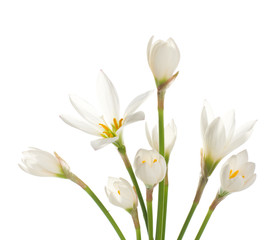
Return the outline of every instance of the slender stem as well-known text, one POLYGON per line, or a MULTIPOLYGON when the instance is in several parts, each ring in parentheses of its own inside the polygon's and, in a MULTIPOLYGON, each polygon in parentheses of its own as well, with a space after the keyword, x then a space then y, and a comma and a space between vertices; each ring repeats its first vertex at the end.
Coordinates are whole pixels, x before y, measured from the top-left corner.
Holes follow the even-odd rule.
POLYGON ((136 238, 137 240, 141 240, 141 236, 140 225, 138 217, 138 213, 137 208, 136 208, 132 210, 131 213, 132 218, 134 223, 136 234, 136 238))
POLYGON ((209 220, 213 212, 217 206, 227 195, 220 195, 219 192, 216 195, 216 196, 214 200, 210 206, 206 216, 203 222, 195 239, 195 240, 199 240, 209 220))
POLYGON ((169 185, 168 178, 168 169, 167 167, 166 175, 164 181, 164 200, 163 217, 163 227, 162 232, 163 230, 162 240, 166 239, 165 238, 166 224, 167 209, 168 197, 168 189, 169 185))
POLYGON ((213 213, 213 210, 209 209, 205 218, 202 224, 196 237, 195 240, 199 240, 208 222, 210 218, 212 213, 213 213))
MULTIPOLYGON (((164 158, 164 102, 165 90, 161 91, 159 89, 157 93, 158 101, 158 107, 159 135, 159 152, 164 158)), ((162 240, 163 238, 163 219, 164 211, 163 213, 164 207, 164 180, 159 183, 158 200, 157 216, 156 235, 156 240, 162 240)))
POLYGON ((142 211, 146 226, 147 230, 148 229, 148 225, 147 212, 145 204, 139 187, 138 183, 131 165, 127 155, 125 146, 123 144, 122 146, 118 148, 118 150, 122 158, 127 170, 129 174, 133 184, 135 187, 138 198, 142 211))
POLYGON ((152 205, 153 195, 152 197, 153 193, 153 188, 147 188, 146 191, 146 199, 147 205, 148 221, 148 232, 149 240, 153 240, 153 214, 152 205))
POLYGON ((177 240, 181 240, 182 239, 194 213, 197 206, 198 205, 203 192, 208 180, 208 178, 201 175, 199 182, 199 183, 195 197, 191 208, 184 223, 177 240))
POLYGON ((89 187, 80 179, 75 175, 72 173, 70 173, 69 178, 72 181, 78 185, 87 192, 90 196, 95 202, 107 218, 110 222, 113 227, 121 240, 125 240, 125 238, 123 234, 115 221, 108 211, 102 203, 89 187))

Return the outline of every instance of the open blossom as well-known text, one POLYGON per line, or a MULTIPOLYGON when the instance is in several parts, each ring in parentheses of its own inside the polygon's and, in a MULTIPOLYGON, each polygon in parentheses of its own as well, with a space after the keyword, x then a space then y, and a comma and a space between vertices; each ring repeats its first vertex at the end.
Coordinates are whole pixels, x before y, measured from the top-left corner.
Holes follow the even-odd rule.
POLYGON ((145 119, 144 113, 140 111, 136 112, 137 108, 144 102, 151 92, 147 92, 138 96, 128 105, 122 117, 120 117, 120 112, 119 99, 116 90, 112 83, 102 70, 97 80, 97 96, 99 100, 99 105, 101 108, 102 114, 98 114, 94 107, 84 100, 76 96, 72 95, 70 96, 70 100, 74 108, 80 115, 83 119, 79 119, 71 116, 65 115, 60 116, 63 121, 71 126, 90 134, 100 137, 100 138, 91 142, 92 147, 96 150, 101 148, 110 143, 118 144, 116 143, 121 141, 121 134, 124 127, 131 123, 145 119))
MULTIPOLYGON (((172 120, 165 128, 164 134, 165 152, 165 157, 169 156, 172 150, 175 143, 177 134, 177 129, 174 120, 172 120)), ((151 147, 159 152, 159 140, 158 127, 156 126, 155 125, 152 131, 152 136, 150 133, 147 124, 146 125, 146 134, 149 144, 151 147)))
POLYGON ((166 41, 160 40, 153 42, 153 36, 152 36, 149 41, 147 48, 147 57, 150 68, 158 85, 158 83, 161 83, 166 81, 172 77, 176 68, 177 68, 180 58, 180 53, 178 48, 176 44, 172 38, 170 38, 166 41))
POLYGON ((136 194, 133 188, 129 183, 129 182, 122 178, 116 178, 110 177, 109 176, 107 185, 105 188, 106 193, 109 200, 113 205, 120 207, 128 211, 129 211, 137 207, 138 203, 137 195, 136 194))
POLYGON ((161 155, 155 150, 150 150, 140 149, 136 154, 134 163, 135 173, 138 178, 143 181, 147 188, 151 188, 153 187, 164 179, 166 172, 166 163, 164 157, 161 155))
POLYGON ((235 155, 234 155, 227 160, 222 167, 220 174, 221 186, 219 191, 221 195, 226 195, 234 192, 241 191, 247 188, 253 184, 256 178, 256 174, 254 173, 255 169, 255 164, 252 162, 248 162, 248 155, 246 150, 245 150, 235 155))
POLYGON ((213 171, 221 159, 247 141, 251 134, 256 121, 251 121, 243 125, 239 128, 235 130, 235 116, 234 111, 230 111, 223 117, 215 117, 208 103, 205 101, 201 116, 201 133, 203 141, 202 164, 203 170, 205 175, 210 176, 213 171))
POLYGON ((69 176, 70 169, 67 163, 56 154, 56 152, 54 156, 51 154, 45 151, 39 149, 33 148, 29 148, 31 149, 22 153, 22 164, 19 164, 20 168, 26 172, 30 174, 38 176, 55 177, 67 178, 68 174, 69 176))

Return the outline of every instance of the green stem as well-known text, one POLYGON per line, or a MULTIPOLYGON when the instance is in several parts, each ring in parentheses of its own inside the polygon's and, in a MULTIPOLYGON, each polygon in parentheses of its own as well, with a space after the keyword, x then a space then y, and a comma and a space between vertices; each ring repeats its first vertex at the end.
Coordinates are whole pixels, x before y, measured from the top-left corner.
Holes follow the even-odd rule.
POLYGON ((131 213, 132 218, 134 223, 136 234, 136 238, 137 240, 141 240, 141 236, 140 225, 138 217, 138 213, 137 208, 136 208, 132 210, 131 213))
POLYGON ((110 222, 113 227, 121 240, 125 240, 125 238, 123 234, 116 223, 113 218, 105 207, 102 203, 89 187, 80 179, 75 175, 72 173, 70 173, 68 178, 72 181, 78 185, 90 195, 90 196, 95 202, 107 218, 110 222))
POLYGON ((165 238, 166 224, 167 209, 168 197, 168 189, 169 185, 168 180, 168 169, 167 167, 166 175, 164 181, 164 200, 163 217, 163 227, 162 232, 163 230, 162 240, 166 239, 165 238))
POLYGON ((184 223, 177 240, 181 240, 182 239, 194 213, 197 206, 198 205, 203 192, 208 180, 208 178, 201 175, 199 182, 199 183, 195 197, 191 208, 184 223))
POLYGON ((148 216, 148 232, 149 240, 153 240, 153 217, 152 202, 153 198, 152 196, 153 192, 153 188, 147 188, 146 191, 147 210, 148 216))
MULTIPOLYGON (((163 91, 158 90, 157 94, 158 100, 158 119, 159 125, 158 123, 159 129, 159 153, 164 157, 164 107, 164 99, 165 93, 164 89, 163 91)), ((164 180, 159 183, 158 200, 157 216, 156 235, 156 240, 162 240, 163 238, 163 219, 164 211, 163 213, 164 207, 164 180)))
POLYGON ((196 237, 195 240, 199 240, 209 220, 213 212, 213 210, 209 209, 205 218, 202 224, 196 237))
POLYGON ((135 187, 138 198, 142 211, 145 222, 147 228, 148 230, 148 225, 147 212, 146 208, 142 195, 137 181, 133 170, 127 155, 126 153, 126 149, 124 145, 120 146, 122 147, 118 147, 118 150, 122 158, 134 186, 135 187))

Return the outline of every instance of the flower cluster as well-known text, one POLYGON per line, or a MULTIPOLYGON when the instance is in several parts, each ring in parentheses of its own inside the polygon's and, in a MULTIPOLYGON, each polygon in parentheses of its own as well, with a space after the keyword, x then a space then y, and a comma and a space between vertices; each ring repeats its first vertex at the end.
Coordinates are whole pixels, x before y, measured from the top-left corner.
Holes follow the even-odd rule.
MULTIPOLYGON (((123 135, 123 129, 129 124, 146 119, 143 111, 137 110, 154 91, 147 91, 133 99, 121 116, 119 98, 113 83, 101 69, 96 82, 96 94, 99 101, 95 105, 100 106, 101 112, 97 111, 90 103, 75 95, 70 95, 70 102, 80 116, 76 117, 64 114, 59 117, 70 126, 97 137, 91 144, 94 150, 100 149, 111 143, 115 146, 126 168, 132 183, 122 178, 109 177, 105 188, 105 192, 110 203, 125 210, 131 215, 136 232, 137 240, 141 239, 141 229, 138 214, 138 206, 140 206, 148 234, 149 240, 154 240, 153 225, 153 211, 152 207, 153 197, 153 189, 158 186, 158 195, 156 231, 156 240, 165 239, 168 192, 168 173, 170 156, 176 142, 177 128, 174 120, 164 126, 164 105, 165 95, 168 88, 178 75, 176 71, 180 58, 180 52, 174 40, 170 38, 166 41, 160 40, 155 41, 152 36, 147 47, 147 55, 148 63, 156 83, 158 104, 158 124, 150 131, 146 122, 145 127, 146 137, 151 149, 139 149, 135 155, 133 164, 129 161, 123 135), (146 192, 146 202, 145 204, 137 178, 143 182, 146 192)), ((194 201, 177 239, 181 240, 200 200, 209 178, 213 173, 220 161, 247 141, 251 135, 256 121, 251 121, 236 129, 234 110, 221 117, 216 117, 206 100, 201 113, 201 134, 203 145, 201 152, 201 170, 200 179, 194 201)), ((68 164, 56 153, 52 154, 36 148, 32 148, 22 153, 22 163, 18 165, 27 173, 38 176, 48 176, 68 179, 77 184, 88 193, 109 221, 121 240, 126 239, 112 216, 97 196, 83 181, 70 171, 68 164)), ((220 202, 232 193, 246 189, 254 183, 256 178, 254 163, 248 161, 248 154, 246 149, 237 154, 230 156, 221 169, 220 175, 221 185, 214 200, 210 206, 204 221, 195 239, 199 239, 213 211, 220 202)))

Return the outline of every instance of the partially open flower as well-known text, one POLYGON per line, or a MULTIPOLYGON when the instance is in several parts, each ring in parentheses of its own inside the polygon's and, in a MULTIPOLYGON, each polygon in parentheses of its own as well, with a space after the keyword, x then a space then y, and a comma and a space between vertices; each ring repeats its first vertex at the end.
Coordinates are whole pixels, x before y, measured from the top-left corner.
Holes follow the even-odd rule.
POLYGON ((102 114, 98 114, 94 107, 86 101, 77 96, 71 95, 70 100, 74 108, 80 115, 83 119, 79 119, 71 116, 65 115, 60 116, 63 121, 69 125, 85 132, 99 137, 100 138, 91 142, 92 147, 97 150, 111 143, 117 145, 117 143, 121 143, 122 132, 124 127, 131 123, 143 120, 145 117, 144 113, 140 111, 136 112, 137 109, 146 99, 150 95, 151 91, 147 92, 136 97, 127 107, 121 118, 120 115, 120 107, 118 95, 114 86, 104 72, 101 70, 97 82, 97 94, 99 101, 98 105, 101 107, 102 114))
POLYGON ((138 199, 136 194, 133 188, 129 183, 129 182, 122 178, 116 178, 110 177, 109 176, 107 185, 105 188, 106 193, 109 200, 113 205, 120 207, 128 211, 129 212, 137 207, 138 203, 138 199))
POLYGON ((24 164, 19 164, 20 168, 26 172, 30 174, 38 176, 55 177, 67 178, 70 172, 70 169, 67 163, 55 153, 54 152, 55 156, 45 151, 35 148, 31 148, 31 149, 22 153, 22 163, 24 164))
POLYGON ((247 188, 253 184, 256 178, 256 174, 254 173, 255 169, 255 164, 252 162, 248 162, 248 155, 246 150, 245 150, 235 155, 234 155, 227 160, 222 167, 220 174, 221 186, 219 192, 220 195, 226 195, 234 192, 241 191, 247 188))
POLYGON ((243 125, 239 128, 235 130, 235 116, 234 111, 230 111, 223 117, 215 117, 208 103, 205 101, 201 116, 201 132, 203 141, 202 162, 202 168, 203 172, 206 176, 210 176, 213 171, 220 161, 221 159, 247 141, 251 134, 256 121, 251 121, 243 125))
POLYGON ((153 42, 153 37, 151 37, 148 44, 147 51, 147 57, 150 68, 153 74, 156 81, 157 86, 158 86, 163 83, 170 79, 173 75, 176 68, 177 68, 180 58, 180 53, 178 48, 176 44, 172 38, 170 38, 166 41, 160 40, 153 42))
MULTIPOLYGON (((177 134, 177 129, 174 120, 172 120, 165 128, 164 140, 165 146, 165 157, 166 159, 170 157, 169 156, 172 150, 175 143, 177 134)), ((158 128, 159 127, 155 126, 152 131, 152 136, 150 133, 147 124, 146 125, 146 135, 149 143, 152 148, 159 152, 159 139, 158 128)))
POLYGON ((136 154, 134 163, 135 173, 138 178, 143 181, 147 188, 151 188, 153 187, 164 179, 166 172, 166 163, 164 157, 161 155, 155 150, 150 150, 140 149, 136 154))

